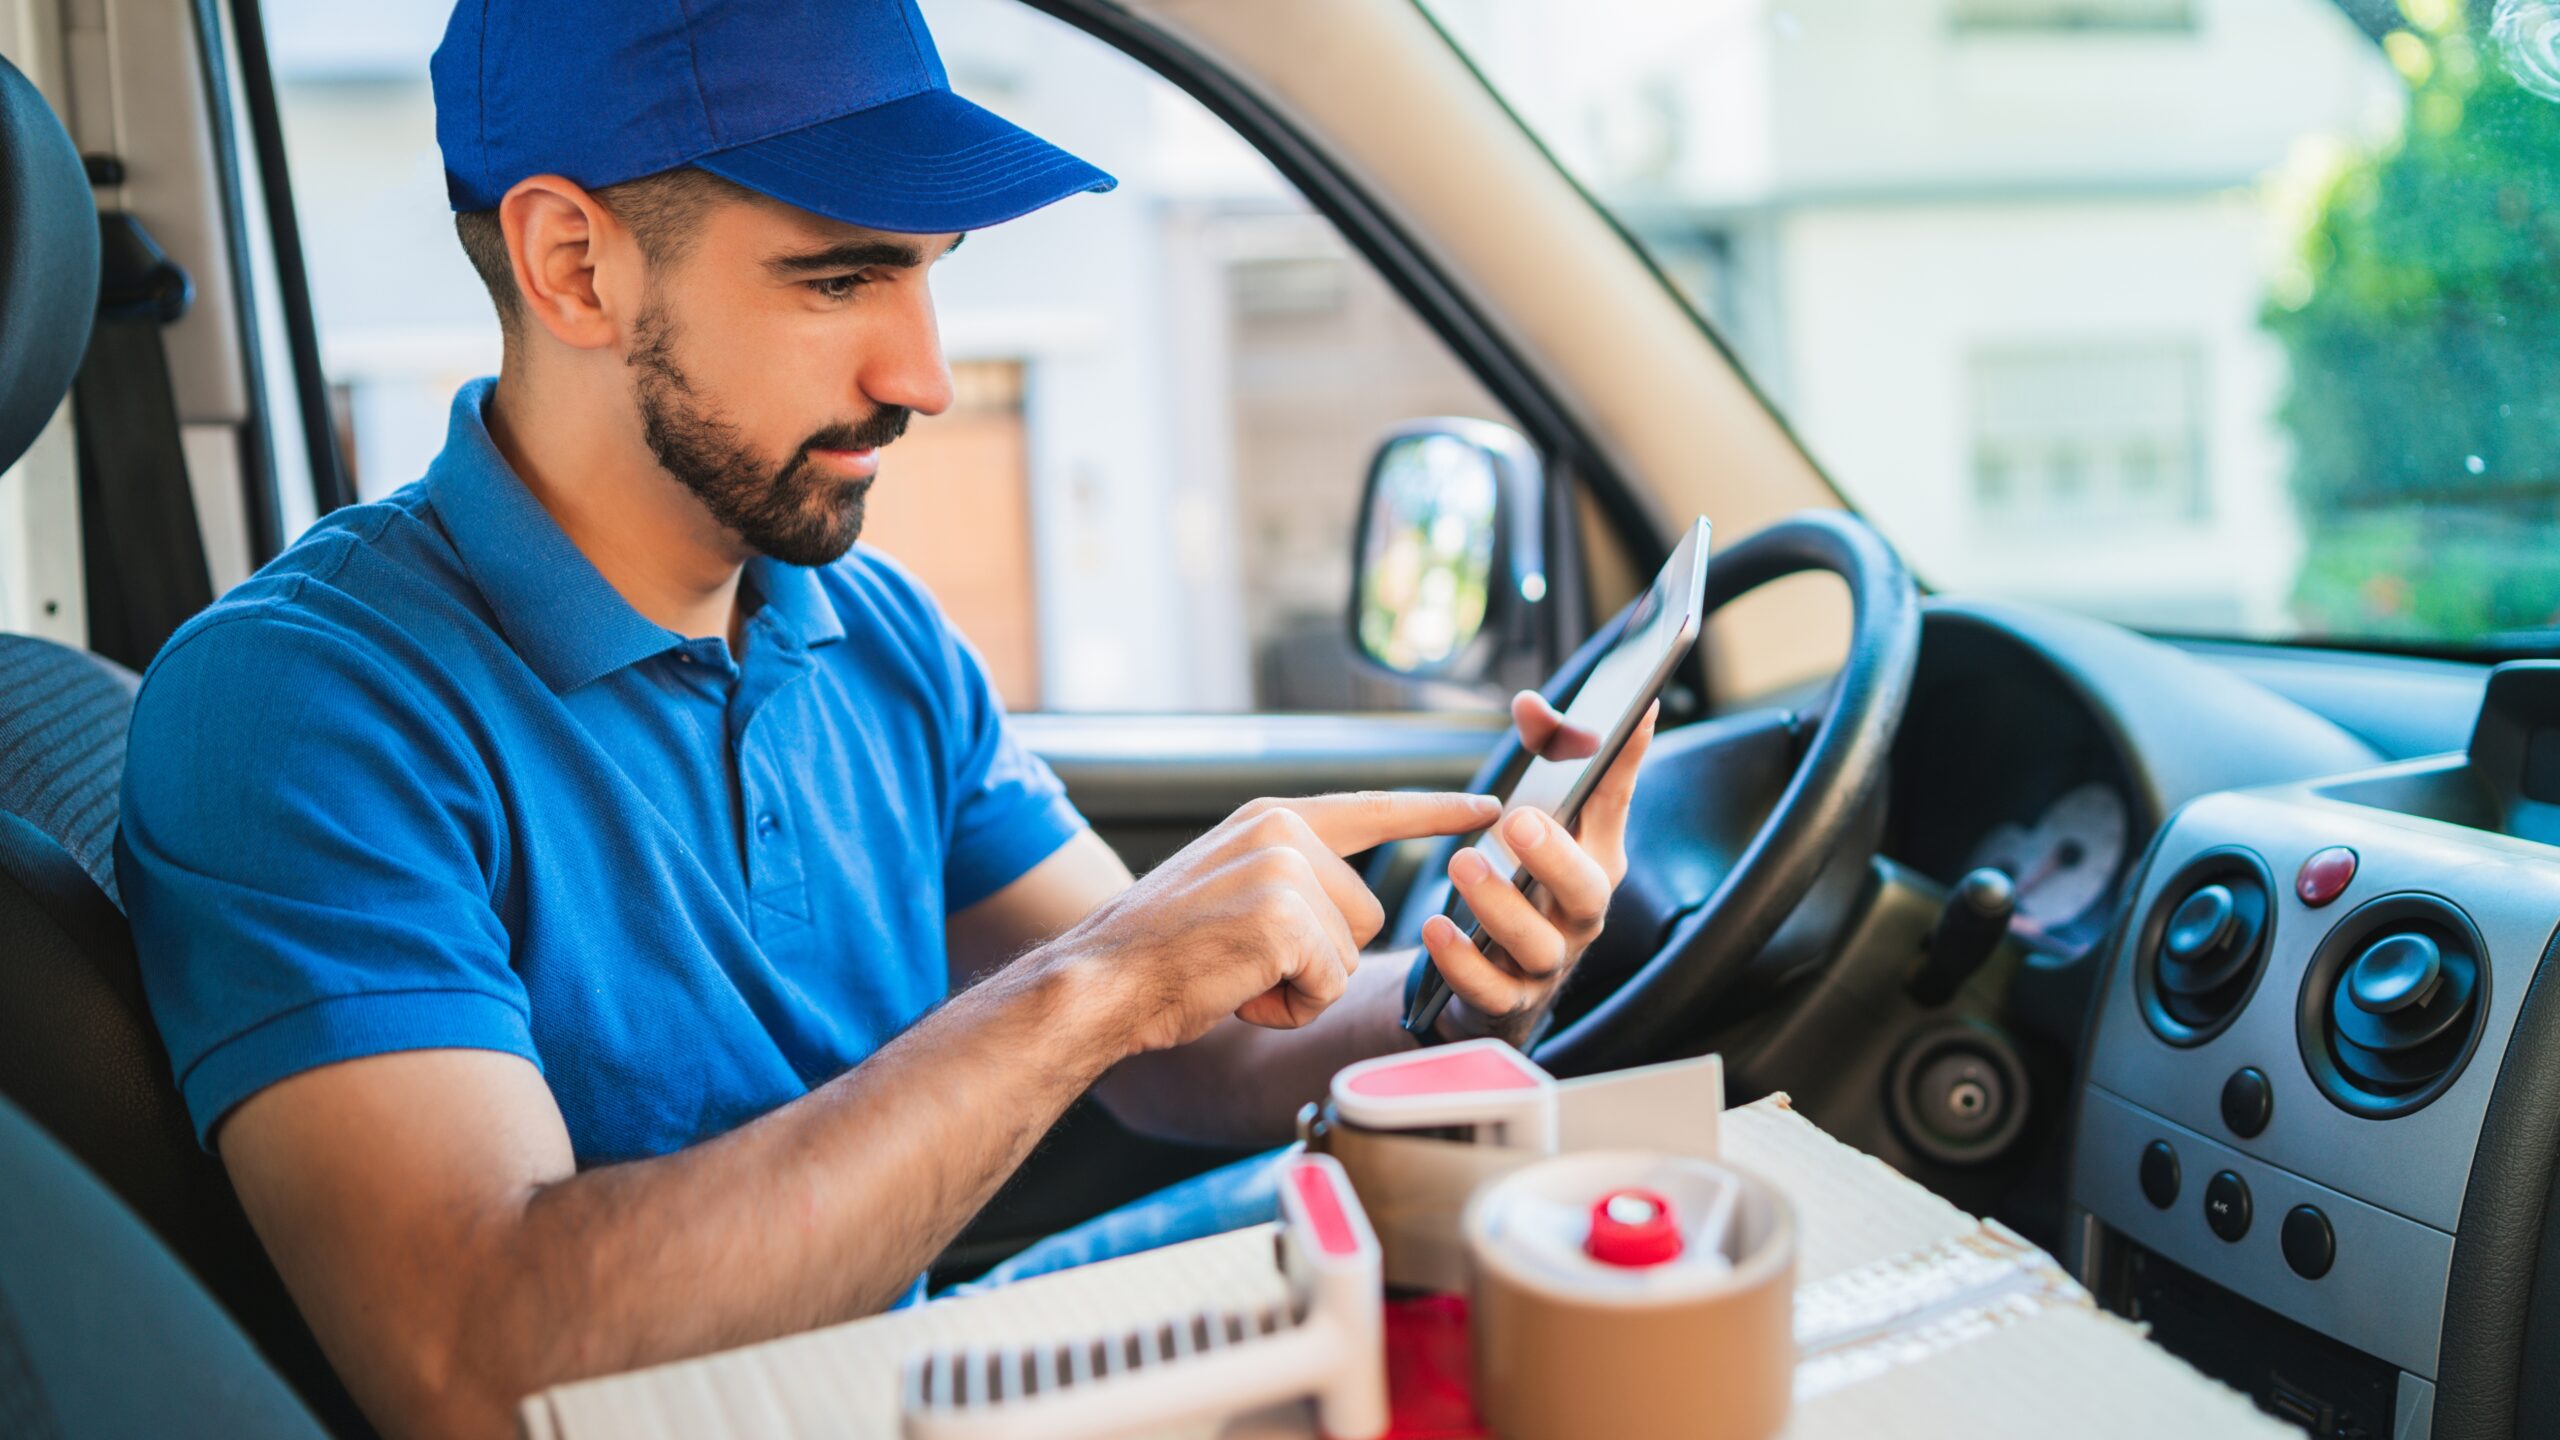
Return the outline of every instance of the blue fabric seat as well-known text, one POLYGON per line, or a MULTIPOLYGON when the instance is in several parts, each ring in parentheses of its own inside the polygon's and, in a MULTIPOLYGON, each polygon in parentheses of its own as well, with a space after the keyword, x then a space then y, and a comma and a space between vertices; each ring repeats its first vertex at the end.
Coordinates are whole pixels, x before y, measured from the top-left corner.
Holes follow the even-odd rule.
POLYGON ((8 1203, 0 1209, 0 1433, 23 1440, 81 1440, 85 1437, 321 1437, 319 1425, 215 1302, 124 1205, 13 1105, 0 1100, 0 1176, 6 1176, 8 1203))
POLYGON ((0 809, 23 818, 61 845, 111 900, 117 899, 113 846, 125 739, 139 678, 113 661, 28 636, 0 633, 0 809))

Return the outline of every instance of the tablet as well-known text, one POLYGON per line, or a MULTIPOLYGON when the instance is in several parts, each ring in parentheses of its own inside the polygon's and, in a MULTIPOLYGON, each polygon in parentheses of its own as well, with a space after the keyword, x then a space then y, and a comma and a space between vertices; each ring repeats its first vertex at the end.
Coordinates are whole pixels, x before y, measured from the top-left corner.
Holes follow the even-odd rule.
MULTIPOLYGON (((1627 613, 1617 640, 1599 660, 1563 712, 1563 724, 1545 752, 1535 756, 1503 799, 1503 817, 1524 806, 1541 809, 1568 827, 1696 640, 1701 627, 1710 522, 1702 517, 1693 524, 1652 584, 1627 613)), ((1427 1035, 1450 994, 1428 955, 1402 1024, 1411 1034, 1427 1035)), ((1523 890, 1534 885, 1501 838, 1499 820, 1472 841, 1499 874, 1507 871, 1523 890)), ((1479 948, 1495 953, 1463 900, 1453 894, 1446 913, 1479 948)))

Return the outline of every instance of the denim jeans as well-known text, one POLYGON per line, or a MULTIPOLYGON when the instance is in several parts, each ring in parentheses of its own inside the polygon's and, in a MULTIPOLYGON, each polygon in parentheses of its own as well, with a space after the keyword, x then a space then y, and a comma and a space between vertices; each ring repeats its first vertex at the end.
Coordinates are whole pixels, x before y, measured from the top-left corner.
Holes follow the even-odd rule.
POLYGON ((950 1288, 945 1295, 969 1295, 1029 1277, 1273 1221, 1278 1217, 1277 1161, 1294 1146, 1228 1164, 1163 1189, 1033 1244, 976 1279, 950 1288))

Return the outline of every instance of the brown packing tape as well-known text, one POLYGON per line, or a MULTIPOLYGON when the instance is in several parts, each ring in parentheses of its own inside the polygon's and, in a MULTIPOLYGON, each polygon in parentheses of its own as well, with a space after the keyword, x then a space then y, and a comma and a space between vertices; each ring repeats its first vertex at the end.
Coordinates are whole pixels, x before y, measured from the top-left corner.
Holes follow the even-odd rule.
POLYGON ((1388 1286, 1455 1293, 1467 1289, 1469 1267, 1459 1225, 1466 1203, 1479 1187, 1542 1157, 1530 1151, 1358 1129, 1327 1119, 1309 1131, 1309 1148, 1332 1155, 1342 1163, 1380 1241, 1385 1281, 1388 1286))
MULTIPOLYGON (((1453 1292, 1466 1290, 1470 1272, 1458 1225, 1465 1206, 1478 1187, 1544 1157, 1532 1150, 1368 1129, 1344 1124, 1327 1107, 1301 1124, 1309 1148, 1341 1160, 1381 1240, 1386 1283, 1397 1288, 1453 1292)), ((1706 1056, 1560 1082, 1556 1088, 1562 1149, 1639 1148, 1712 1160, 1717 1157, 1723 1091, 1721 1057, 1706 1056)))
POLYGON ((1591 1288, 1508 1255, 1487 1216, 1566 1168, 1590 1161, 1627 1161, 1630 1175, 1668 1160, 1639 1152, 1606 1152, 1544 1161, 1488 1188, 1468 1211, 1463 1229, 1474 1271, 1471 1311, 1478 1411, 1499 1440, 1765 1440, 1783 1430, 1790 1413, 1796 1352, 1792 1312, 1796 1266, 1796 1222, 1793 1209, 1774 1187, 1742 1172, 1681 1160, 1735 1177, 1745 1189, 1735 1225, 1740 1242, 1730 1278, 1658 1291, 1591 1288))

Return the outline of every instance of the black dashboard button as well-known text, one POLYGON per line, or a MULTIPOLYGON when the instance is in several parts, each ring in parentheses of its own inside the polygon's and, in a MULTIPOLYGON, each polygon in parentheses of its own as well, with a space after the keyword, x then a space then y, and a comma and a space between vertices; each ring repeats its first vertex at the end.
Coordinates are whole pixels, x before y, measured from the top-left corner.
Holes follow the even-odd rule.
POLYGON ((2245 1067, 2233 1072, 2220 1093, 2220 1111, 2225 1124, 2234 1134, 2243 1138, 2255 1137, 2265 1129, 2271 1115, 2272 1093, 2268 1077, 2256 1067, 2245 1067))
POLYGON ((2225 1242, 2237 1242, 2245 1236, 2251 1225, 2251 1199, 2247 1185, 2235 1172, 2224 1170, 2215 1174, 2209 1182, 2204 1193, 2204 1211, 2209 1228, 2225 1242))
POLYGON ((2165 1140, 2153 1140, 2143 1151, 2139 1167, 2139 1180, 2143 1193, 2156 1208, 2167 1209, 2176 1201, 2181 1185, 2181 1171, 2179 1159, 2173 1147, 2165 1140))
POLYGON ((2308 1280, 2317 1280, 2329 1272, 2335 1257, 2335 1238, 2330 1222, 2318 1208, 2305 1204, 2296 1206, 2287 1213, 2280 1230, 2280 1245, 2288 1265, 2299 1275, 2308 1280))

